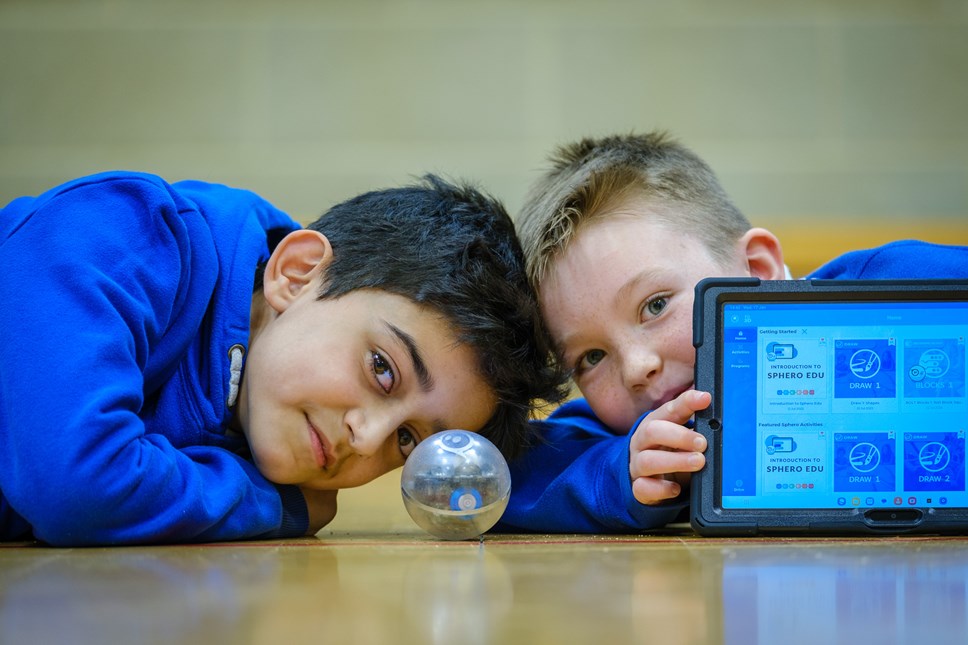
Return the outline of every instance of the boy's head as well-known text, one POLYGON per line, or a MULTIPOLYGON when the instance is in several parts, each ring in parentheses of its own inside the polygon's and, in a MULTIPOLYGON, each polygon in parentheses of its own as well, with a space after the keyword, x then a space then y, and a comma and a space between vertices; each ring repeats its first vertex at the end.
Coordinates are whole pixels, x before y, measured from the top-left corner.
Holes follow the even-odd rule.
POLYGON ((588 139, 559 148, 552 158, 552 168, 533 186, 517 222, 531 281, 536 288, 547 325, 565 367, 572 370, 575 382, 597 415, 617 432, 626 432, 641 414, 692 388, 694 359, 691 327, 694 286, 703 277, 753 275, 769 280, 783 277, 782 253, 777 238, 764 229, 754 228, 728 198, 711 169, 695 154, 661 133, 588 139))
POLYGON ((253 307, 253 327, 239 402, 239 417, 259 468, 273 481, 326 489, 359 485, 401 464, 416 444, 438 430, 457 427, 480 432, 511 457, 525 444, 533 400, 560 401, 565 377, 552 360, 535 297, 526 277, 523 255, 510 219, 501 204, 476 190, 427 176, 421 184, 367 193, 337 205, 305 229, 289 234, 278 243, 265 268, 253 307))

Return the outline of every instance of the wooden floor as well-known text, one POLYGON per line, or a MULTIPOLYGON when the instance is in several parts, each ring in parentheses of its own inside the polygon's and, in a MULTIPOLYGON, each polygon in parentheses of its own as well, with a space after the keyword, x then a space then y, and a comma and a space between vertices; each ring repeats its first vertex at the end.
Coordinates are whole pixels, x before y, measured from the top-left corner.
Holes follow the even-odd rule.
POLYGON ((361 489, 341 493, 341 511, 334 523, 313 539, 175 547, 55 549, 24 544, 0 546, 0 644, 247 643, 281 645, 308 643, 382 644, 387 643, 507 644, 728 643, 732 645, 868 643, 965 644, 968 640, 968 538, 790 539, 711 539, 697 537, 684 527, 651 536, 491 536, 468 542, 440 542, 421 532, 405 513, 398 493, 399 471, 361 489))

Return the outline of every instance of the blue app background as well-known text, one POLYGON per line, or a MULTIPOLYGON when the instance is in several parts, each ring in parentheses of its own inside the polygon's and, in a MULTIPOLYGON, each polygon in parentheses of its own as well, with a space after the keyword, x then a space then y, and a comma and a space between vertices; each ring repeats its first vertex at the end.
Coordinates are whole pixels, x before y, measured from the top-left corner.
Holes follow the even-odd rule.
POLYGON ((965 483, 965 439, 956 432, 938 432, 934 433, 904 433, 904 489, 911 491, 946 491, 963 490, 965 483))
POLYGON ((834 394, 836 398, 894 398, 896 394, 896 346, 885 339, 856 340, 850 339, 836 340, 834 369, 835 381, 834 394))
POLYGON ((893 491, 895 487, 895 467, 896 463, 895 440, 887 433, 836 433, 834 437, 834 491, 893 491))
POLYGON ((912 339, 904 341, 903 370, 903 393, 906 398, 940 398, 965 397, 965 344, 955 339, 912 339))

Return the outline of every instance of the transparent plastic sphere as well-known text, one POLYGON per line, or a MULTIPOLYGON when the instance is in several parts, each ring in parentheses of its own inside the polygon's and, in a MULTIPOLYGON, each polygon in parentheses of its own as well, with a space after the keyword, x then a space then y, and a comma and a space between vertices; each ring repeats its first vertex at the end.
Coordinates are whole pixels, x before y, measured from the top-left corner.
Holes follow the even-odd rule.
POLYGON ((437 537, 449 540, 462 540, 478 537, 496 524, 507 506, 511 488, 510 472, 506 461, 495 445, 482 436, 463 430, 448 430, 436 434, 418 444, 406 460, 401 477, 402 495, 406 509, 418 526, 437 537))

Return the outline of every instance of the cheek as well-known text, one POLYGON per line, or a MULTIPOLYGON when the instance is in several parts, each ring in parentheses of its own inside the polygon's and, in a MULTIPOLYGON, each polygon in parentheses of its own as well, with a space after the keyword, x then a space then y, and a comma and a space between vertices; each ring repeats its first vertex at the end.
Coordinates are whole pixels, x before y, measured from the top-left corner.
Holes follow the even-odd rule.
POLYGON ((692 364, 694 360, 695 351, 693 343, 693 324, 692 309, 682 308, 665 328, 665 333, 659 341, 660 345, 666 349, 666 356, 675 360, 692 364))
POLYGON ((638 416, 634 404, 630 401, 622 384, 616 381, 608 379, 602 379, 593 385, 581 390, 589 405, 601 421, 614 430, 623 433, 629 430, 632 424, 638 416))
POLYGON ((274 360, 275 357, 270 357, 258 374, 258 378, 253 378, 250 383, 250 396, 253 400, 257 400, 268 406, 275 413, 279 412, 278 407, 283 406, 293 405, 304 399, 303 393, 306 388, 306 383, 313 379, 304 370, 294 369, 287 369, 280 363, 274 360))
POLYGON ((693 336, 692 321, 690 317, 689 321, 685 321, 679 326, 678 337, 674 341, 674 346, 678 349, 677 356, 682 362, 692 366, 695 361, 695 348, 693 344, 693 336))
POLYGON ((293 365, 291 350, 285 344, 277 342, 277 336, 271 335, 265 335, 258 338, 250 349, 244 369, 243 376, 251 395, 261 398, 278 398, 297 381, 292 375, 300 373, 300 365, 293 365))
POLYGON ((394 463, 381 454, 370 458, 362 459, 355 459, 342 467, 338 477, 325 483, 326 488, 354 488, 370 482, 402 465, 402 463, 394 463))
POLYGON ((296 404, 311 401, 323 401, 330 398, 341 398, 360 383, 362 359, 350 354, 347 349, 306 342, 284 342, 262 347, 259 356, 260 383, 266 393, 281 403, 296 404))

